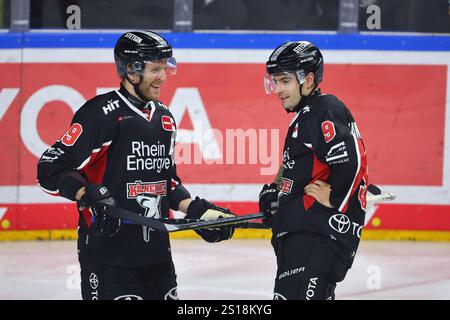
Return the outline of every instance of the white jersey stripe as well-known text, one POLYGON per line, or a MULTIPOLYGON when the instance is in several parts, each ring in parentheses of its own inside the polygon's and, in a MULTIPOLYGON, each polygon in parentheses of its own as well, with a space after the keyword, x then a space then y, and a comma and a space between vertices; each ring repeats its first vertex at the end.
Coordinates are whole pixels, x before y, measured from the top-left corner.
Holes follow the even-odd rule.
POLYGON ((92 154, 97 153, 103 148, 103 147, 108 146, 112 143, 112 139, 111 141, 106 141, 108 142, 103 143, 101 148, 98 148, 92 150, 91 155, 85 160, 83 162, 80 166, 76 168, 76 170, 80 170, 86 166, 89 162, 91 158, 92 154))
POLYGON ((38 186, 45 192, 52 195, 57 196, 59 194, 59 190, 54 191, 46 189, 43 187, 38 183, 38 186))

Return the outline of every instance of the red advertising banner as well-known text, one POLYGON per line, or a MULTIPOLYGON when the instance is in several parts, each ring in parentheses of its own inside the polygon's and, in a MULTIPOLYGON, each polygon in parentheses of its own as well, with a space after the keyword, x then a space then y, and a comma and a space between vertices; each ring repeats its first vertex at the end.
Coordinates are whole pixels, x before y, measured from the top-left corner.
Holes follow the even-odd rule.
MULTIPOLYGON (((445 182, 447 160, 446 133, 446 112, 448 96, 448 66, 443 64, 434 65, 373 63, 365 64, 330 63, 325 66, 322 92, 335 95, 349 107, 355 117, 367 148, 369 168, 369 181, 399 195, 399 202, 379 206, 368 218, 368 228, 420 230, 450 230, 450 198, 445 182)), ((261 185, 272 181, 280 164, 284 137, 292 115, 286 114, 275 95, 265 95, 263 85, 264 65, 255 63, 186 63, 179 63, 177 75, 169 78, 162 88, 161 100, 169 106, 178 124, 179 132, 176 152, 179 174, 193 193, 229 207, 238 213, 257 212, 257 196, 261 185)), ((119 83, 113 63, 27 63, 0 63, 0 83, 0 230, 22 230, 75 228, 77 216, 74 205, 61 199, 54 199, 40 191, 36 184, 36 163, 41 153, 67 130, 75 110, 98 93, 118 87, 119 83)))

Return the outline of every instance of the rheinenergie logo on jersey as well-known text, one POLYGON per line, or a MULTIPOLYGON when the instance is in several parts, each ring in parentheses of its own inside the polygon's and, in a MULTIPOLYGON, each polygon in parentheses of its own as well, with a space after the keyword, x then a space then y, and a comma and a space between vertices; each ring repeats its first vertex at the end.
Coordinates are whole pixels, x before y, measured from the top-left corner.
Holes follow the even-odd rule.
POLYGON ((127 155, 127 171, 148 170, 154 170, 159 173, 164 169, 166 170, 170 169, 171 165, 171 159, 169 154, 166 150, 166 145, 159 143, 150 145, 146 144, 142 141, 131 141, 131 155, 127 155))

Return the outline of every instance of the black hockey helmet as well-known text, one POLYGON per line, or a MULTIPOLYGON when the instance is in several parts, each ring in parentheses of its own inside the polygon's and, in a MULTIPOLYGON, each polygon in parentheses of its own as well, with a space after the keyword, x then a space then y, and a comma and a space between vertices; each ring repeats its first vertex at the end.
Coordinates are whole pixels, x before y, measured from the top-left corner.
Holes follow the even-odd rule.
POLYGON ((270 75, 286 72, 295 74, 300 84, 303 84, 305 77, 309 72, 313 72, 315 76, 315 82, 316 86, 322 81, 323 71, 323 57, 317 46, 307 41, 297 41, 293 42, 287 42, 277 47, 270 56, 266 64, 267 74, 265 78, 265 86, 267 94, 271 92, 270 75))
POLYGON ((176 62, 173 56, 172 48, 165 39, 155 32, 149 31, 130 31, 121 35, 116 44, 114 50, 114 55, 117 71, 120 76, 125 76, 127 73, 127 67, 129 64, 132 68, 128 72, 135 72, 139 74, 143 74, 146 61, 147 62, 153 62, 162 59, 167 59, 168 68, 167 71, 174 74, 176 71, 176 62))

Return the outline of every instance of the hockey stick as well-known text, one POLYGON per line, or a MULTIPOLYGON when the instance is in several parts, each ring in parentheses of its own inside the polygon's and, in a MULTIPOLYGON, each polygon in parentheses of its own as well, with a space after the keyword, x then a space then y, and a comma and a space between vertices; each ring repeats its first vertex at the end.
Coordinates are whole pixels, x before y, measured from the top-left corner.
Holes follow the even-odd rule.
MULTIPOLYGON (((116 218, 127 220, 134 223, 150 227, 154 229, 166 232, 174 232, 187 230, 191 230, 216 227, 230 225, 238 225, 235 227, 244 228, 264 228, 262 223, 249 223, 248 221, 260 219, 264 218, 264 213, 260 212, 227 218, 211 221, 192 219, 163 219, 159 220, 142 216, 133 212, 117 207, 112 207, 107 210, 109 216, 116 218)), ((367 203, 376 203, 395 200, 395 196, 391 193, 385 193, 383 194, 367 196, 367 203)))
POLYGON ((116 207, 111 207, 107 209, 107 214, 112 217, 126 220, 158 230, 168 232, 174 232, 186 230, 191 230, 216 227, 234 224, 238 224, 244 222, 264 218, 264 213, 257 213, 218 219, 218 220, 209 221, 203 220, 175 219, 171 219, 159 220, 142 216, 131 211, 116 207))
MULTIPOLYGON (((117 207, 110 207, 107 211, 109 216, 116 218, 130 221, 135 224, 143 225, 158 230, 166 232, 172 232, 219 227, 219 226, 234 225, 241 228, 264 228, 262 223, 251 223, 247 221, 265 218, 265 214, 261 212, 226 218, 222 218, 214 221, 185 219, 161 219, 159 220, 143 216, 127 210, 117 207)), ((377 187, 373 185, 369 185, 369 192, 374 193, 374 195, 369 195, 367 198, 368 203, 373 202, 391 201, 395 199, 394 195, 389 193, 381 194, 381 190, 377 187)), ((281 166, 276 177, 274 182, 279 186, 283 172, 283 166, 281 166)))
POLYGON ((384 193, 375 195, 367 195, 366 199, 368 203, 374 204, 377 203, 383 202, 392 201, 396 199, 396 197, 394 194, 387 192, 388 193, 384 193))

